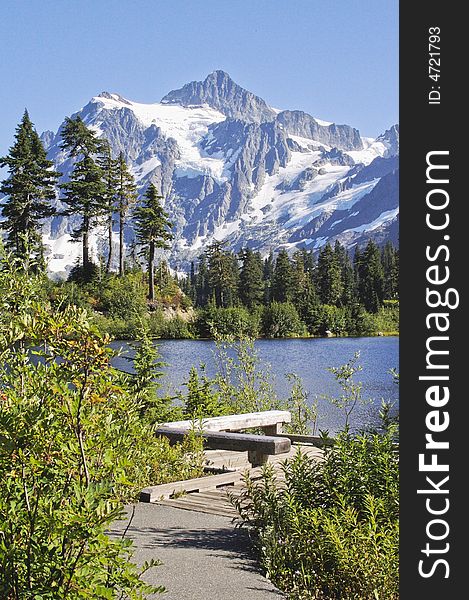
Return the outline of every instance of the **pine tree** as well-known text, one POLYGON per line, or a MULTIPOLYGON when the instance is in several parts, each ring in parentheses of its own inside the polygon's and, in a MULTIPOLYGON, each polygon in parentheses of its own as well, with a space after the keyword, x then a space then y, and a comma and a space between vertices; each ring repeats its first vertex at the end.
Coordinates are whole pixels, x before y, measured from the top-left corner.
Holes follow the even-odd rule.
POLYGON ((304 254, 300 249, 294 252, 292 259, 292 277, 294 292, 294 297, 296 297, 303 292, 308 277, 305 266, 304 254))
POLYGON ((46 152, 26 109, 23 117, 16 130, 15 141, 7 156, 0 158, 0 167, 8 167, 8 178, 3 181, 0 187, 0 192, 7 196, 2 207, 2 215, 4 219, 0 226, 7 232, 6 244, 19 258, 33 257, 43 261, 43 249, 42 238, 40 229, 42 220, 53 215, 55 211, 50 202, 55 198, 55 186, 60 174, 52 169, 54 163, 48 160, 46 152))
POLYGON ((113 257, 113 219, 115 210, 116 190, 117 183, 116 162, 113 158, 110 145, 107 140, 103 140, 100 155, 97 162, 103 171, 104 191, 103 202, 106 207, 106 213, 108 240, 108 255, 106 265, 106 272, 109 273, 111 269, 113 257))
POLYGON ((314 257, 312 251, 307 251, 304 247, 301 251, 301 252, 303 259, 304 269, 306 274, 308 274, 312 279, 314 272, 315 268, 315 264, 314 257))
POLYGON ((360 301, 368 312, 377 312, 382 304, 383 296, 384 276, 380 251, 376 243, 370 240, 361 256, 358 266, 359 284, 358 288, 359 292, 360 301))
POLYGON ((259 253, 255 253, 249 248, 240 251, 239 256, 242 263, 239 280, 239 296, 243 304, 250 309, 262 303, 264 291, 262 278, 263 272, 263 265, 261 257, 259 253))
POLYGON ((294 281, 292 265, 288 254, 285 249, 281 249, 276 259, 272 285, 272 298, 274 301, 282 303, 287 302, 291 302, 294 296, 294 281))
POLYGON ((134 213, 135 219, 135 230, 137 239, 143 248, 143 252, 146 256, 148 261, 148 272, 149 290, 148 297, 151 302, 154 301, 155 296, 154 291, 154 273, 155 251, 158 248, 165 249, 169 248, 168 242, 173 239, 173 235, 170 231, 173 225, 169 220, 167 214, 163 209, 160 201, 163 197, 159 195, 157 190, 154 184, 150 183, 143 198, 143 203, 135 209, 134 213))
POLYGON ((264 305, 269 305, 272 300, 272 286, 274 271, 274 266, 275 266, 273 254, 271 251, 269 255, 264 261, 263 270, 263 277, 264 295, 263 299, 264 305))
POLYGON ((317 278, 317 286, 320 299, 323 304, 334 305, 339 305, 343 292, 343 286, 341 268, 338 258, 329 242, 321 249, 318 257, 317 278))
POLYGON ((116 169, 117 185, 116 190, 117 204, 116 204, 119 217, 119 275, 123 277, 124 271, 124 260, 125 256, 124 247, 124 230, 128 213, 137 200, 137 190, 134 178, 130 172, 124 157, 123 152, 120 153, 116 163, 116 169))
POLYGON ((317 309, 318 303, 318 299, 312 276, 313 264, 311 254, 304 250, 299 250, 294 253, 292 258, 293 270, 293 285, 294 293, 292 301, 296 308, 301 319, 309 326, 311 323, 311 315, 317 309))
POLYGON ((399 268, 398 255, 398 251, 393 247, 392 243, 388 241, 382 249, 381 258, 382 265, 383 267, 384 277, 383 298, 389 300, 398 298, 399 268))
POLYGON ((187 279, 187 294, 191 299, 194 304, 196 301, 196 274, 195 265, 194 261, 191 261, 190 268, 190 273, 187 279))
POLYGON ((207 258, 208 270, 208 281, 211 295, 213 296, 216 306, 225 308, 236 304, 237 297, 238 277, 239 277, 236 257, 230 252, 225 249, 225 242, 220 242, 216 240, 207 248, 205 253, 207 258))
POLYGON ((350 306, 354 303, 356 296, 355 280, 353 266, 349 255, 346 248, 338 241, 336 241, 334 247, 334 253, 340 266, 343 292, 339 302, 340 306, 350 306))
POLYGON ((91 271, 91 263, 89 251, 89 236, 98 219, 106 214, 107 210, 106 201, 106 188, 103 180, 104 174, 95 157, 102 151, 102 141, 98 139, 95 133, 87 128, 79 115, 75 119, 67 118, 62 133, 62 148, 69 151, 70 156, 78 158, 74 165, 69 181, 61 186, 65 193, 62 200, 68 207, 63 214, 68 215, 77 215, 81 217, 81 223, 72 231, 72 239, 77 240, 82 239, 82 263, 85 279, 91 271))
POLYGON ((207 305, 209 298, 210 291, 209 289, 208 272, 207 259, 205 253, 200 256, 198 266, 197 273, 195 276, 195 304, 199 307, 207 305))
POLYGON ((292 257, 293 273, 293 286, 294 292, 292 301, 301 319, 307 326, 310 331, 312 330, 314 319, 318 306, 318 299, 312 275, 313 267, 314 263, 310 253, 303 249, 295 252, 292 257))

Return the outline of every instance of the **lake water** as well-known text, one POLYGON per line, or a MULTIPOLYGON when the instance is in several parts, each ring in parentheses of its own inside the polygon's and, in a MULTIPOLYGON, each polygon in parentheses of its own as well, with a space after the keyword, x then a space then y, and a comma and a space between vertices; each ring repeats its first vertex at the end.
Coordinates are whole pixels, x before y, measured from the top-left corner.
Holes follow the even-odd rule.
MULTIPOLYGON (((289 385, 286 374, 293 372, 300 376, 311 402, 318 400, 318 427, 336 433, 343 423, 343 413, 324 399, 324 395, 340 395, 340 388, 327 368, 340 366, 350 360, 356 351, 360 351, 359 363, 364 369, 355 375, 355 381, 363 383, 362 397, 371 401, 367 406, 360 406, 354 411, 351 423, 352 427, 359 427, 373 421, 382 399, 394 402, 398 408, 398 388, 389 372, 392 367, 398 370, 399 337, 374 337, 348 338, 326 338, 271 340, 259 340, 254 343, 260 362, 260 368, 268 372, 272 378, 277 395, 281 397, 288 397, 289 385)), ((162 359, 167 365, 162 381, 164 391, 174 395, 180 390, 184 390, 190 368, 205 363, 208 376, 216 374, 215 345, 213 341, 197 340, 169 340, 156 342, 162 359)), ((124 370, 131 370, 130 363, 124 357, 131 357, 133 353, 127 342, 113 342, 113 348, 122 348, 124 354, 114 359, 114 366, 124 370)))

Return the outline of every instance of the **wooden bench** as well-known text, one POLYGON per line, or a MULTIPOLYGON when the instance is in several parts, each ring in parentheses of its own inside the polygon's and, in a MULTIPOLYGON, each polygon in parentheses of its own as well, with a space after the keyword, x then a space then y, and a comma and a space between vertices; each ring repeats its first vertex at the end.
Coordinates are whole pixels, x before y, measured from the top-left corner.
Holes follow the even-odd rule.
MULTIPOLYGON (((237 432, 252 428, 261 428, 266 435, 276 435, 282 433, 283 424, 291 422, 291 413, 288 411, 275 410, 265 411, 207 418, 202 420, 202 427, 203 431, 218 431, 237 432)), ((160 425, 165 428, 186 429, 192 429, 195 423, 189 419, 184 421, 170 422, 160 425)), ((199 424, 196 420, 195 427, 197 428, 199 424)))
MULTIPOLYGON (((282 437, 266 436, 230 432, 208 431, 203 431, 201 434, 203 438, 205 447, 209 449, 215 449, 239 451, 248 451, 248 459, 252 466, 258 466, 266 463, 269 455, 275 455, 289 452, 291 448, 291 443, 290 439, 282 437)), ((157 435, 163 435, 169 439, 172 444, 181 442, 188 431, 187 429, 180 429, 161 427, 156 430, 157 435)))
MULTIPOLYGON (((291 415, 289 411, 262 411, 262 412, 238 414, 204 419, 200 425, 205 447, 209 449, 217 449, 237 451, 241 452, 248 451, 248 459, 252 466, 258 466, 266 463, 269 455, 275 455, 289 452, 291 448, 291 440, 281 436, 282 424, 291 422, 291 415), (252 428, 261 428, 266 435, 243 434, 238 432, 252 428)), ((197 429, 199 423, 187 420, 183 421, 164 423, 158 428, 156 434, 168 437, 171 443, 181 442, 184 436, 193 428, 197 429)))

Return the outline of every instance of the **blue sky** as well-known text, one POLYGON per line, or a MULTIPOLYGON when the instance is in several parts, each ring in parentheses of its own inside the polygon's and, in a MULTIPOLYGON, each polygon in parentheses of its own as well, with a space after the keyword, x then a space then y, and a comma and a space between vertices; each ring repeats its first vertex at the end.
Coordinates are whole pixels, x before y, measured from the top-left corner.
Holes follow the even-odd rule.
POLYGON ((376 136, 398 120, 398 0, 2 0, 0 12, 0 34, 2 58, 0 62, 0 155, 5 154, 13 140, 14 130, 26 106, 39 133, 46 129, 56 130, 65 116, 77 111, 93 96, 105 90, 142 102, 156 102, 169 91, 189 81, 202 79, 214 69, 224 69, 239 84, 260 96, 276 108, 300 109, 320 118, 354 126, 365 136, 376 136))

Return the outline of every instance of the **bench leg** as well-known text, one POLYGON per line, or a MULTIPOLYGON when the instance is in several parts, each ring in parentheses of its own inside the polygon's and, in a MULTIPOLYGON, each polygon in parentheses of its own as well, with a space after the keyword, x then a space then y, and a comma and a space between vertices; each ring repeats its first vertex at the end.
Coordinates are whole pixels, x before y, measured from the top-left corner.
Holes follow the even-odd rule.
POLYGON ((248 451, 248 459, 252 466, 254 467, 261 466, 267 463, 269 454, 265 454, 258 451, 248 451))
POLYGON ((269 436, 269 435, 273 436, 278 435, 282 433, 282 423, 276 423, 276 424, 264 427, 263 430, 265 434, 265 435, 269 436))

